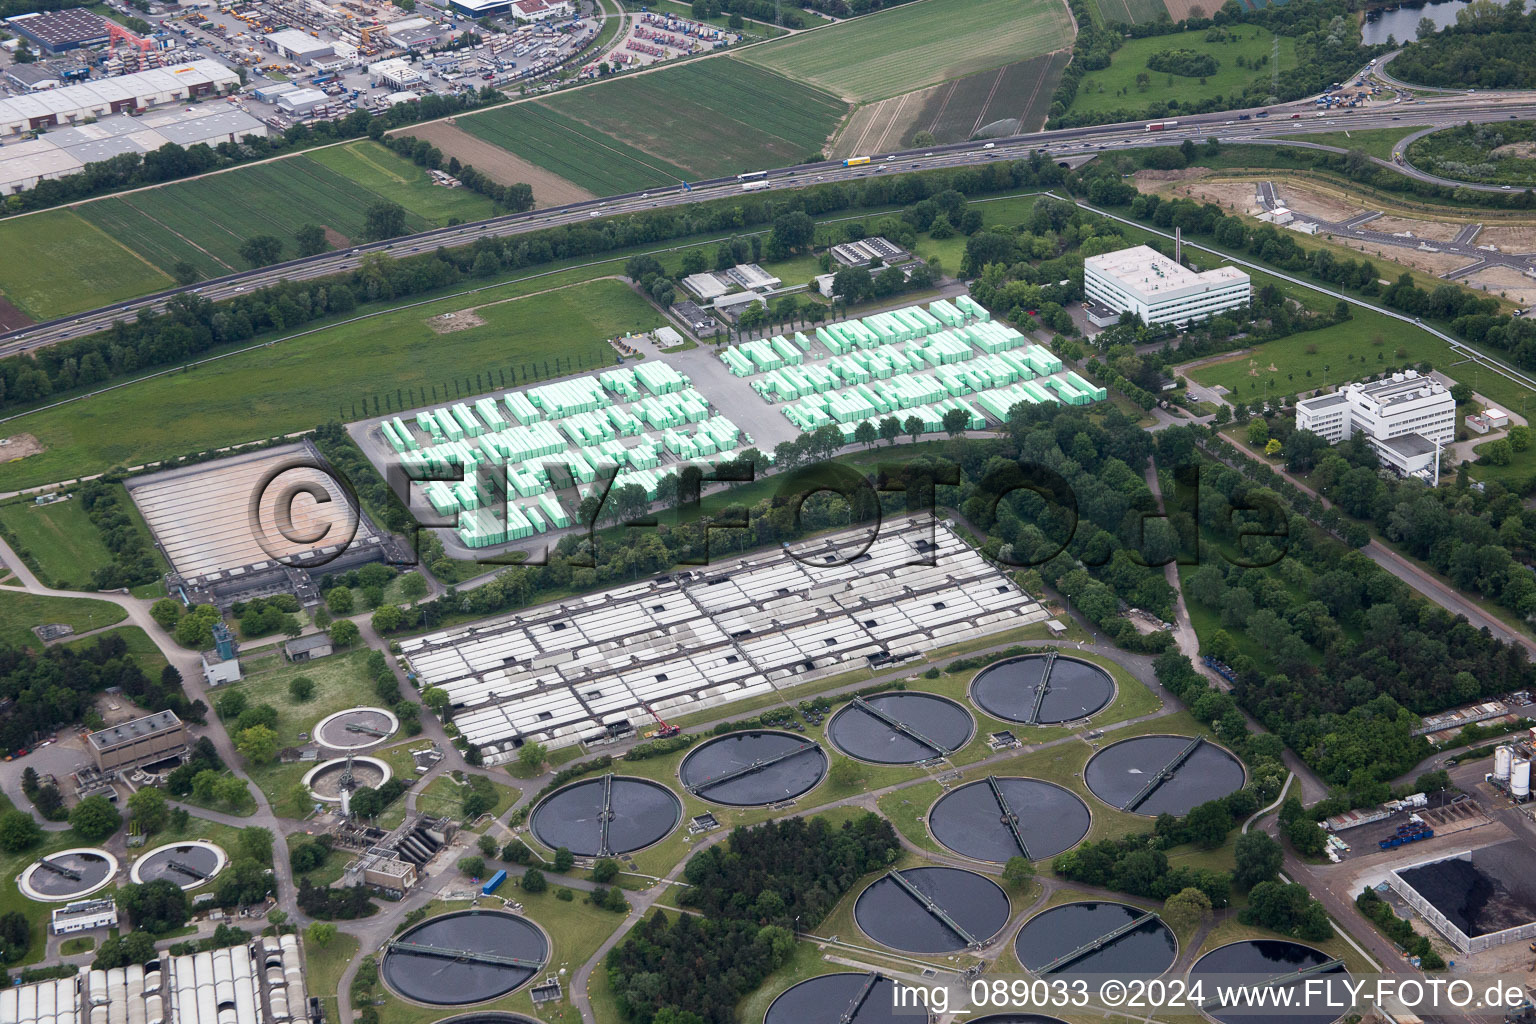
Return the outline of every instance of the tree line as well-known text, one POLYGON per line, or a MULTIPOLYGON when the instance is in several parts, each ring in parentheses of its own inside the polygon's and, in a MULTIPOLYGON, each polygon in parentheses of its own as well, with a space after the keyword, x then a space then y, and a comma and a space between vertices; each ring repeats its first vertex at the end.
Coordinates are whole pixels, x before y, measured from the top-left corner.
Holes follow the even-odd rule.
POLYGON ((1526 14, 1522 0, 1499 4, 1489 0, 1480 0, 1460 10, 1455 23, 1437 31, 1423 32, 1422 23, 1417 41, 1409 42, 1392 61, 1392 74, 1403 81, 1430 86, 1499 89, 1528 89, 1536 87, 1536 67, 1529 58, 1536 49, 1536 11, 1526 14))
MULTIPOLYGON (((30 189, 6 196, 0 213, 10 214, 34 211, 138 187, 161 184, 328 143, 366 137, 380 140, 388 131, 422 121, 451 116, 507 100, 505 96, 488 86, 479 91, 450 96, 431 92, 412 103, 394 105, 376 114, 359 109, 338 120, 295 124, 281 132, 260 136, 247 135, 238 142, 225 141, 212 146, 200 142, 187 148, 172 142, 146 153, 125 153, 87 164, 81 171, 60 177, 42 179, 30 189)), ((70 5, 59 1, 49 9, 70 5)))
MULTIPOLYGON (((190 292, 174 295, 160 314, 142 310, 134 320, 119 320, 108 330, 0 360, 0 410, 22 407, 64 393, 162 367, 181 365, 222 347, 300 327, 319 318, 350 313, 360 304, 393 301, 448 287, 463 281, 702 234, 721 234, 770 225, 785 212, 798 211, 814 216, 841 211, 911 205, 950 189, 967 196, 1059 184, 1065 172, 1047 160, 872 178, 851 184, 823 184, 781 196, 735 197, 677 209, 665 209, 501 237, 480 237, 470 245, 399 258, 371 253, 356 270, 302 282, 287 281, 216 303, 190 292)), ((522 379, 539 379, 550 374, 524 366, 522 379)))

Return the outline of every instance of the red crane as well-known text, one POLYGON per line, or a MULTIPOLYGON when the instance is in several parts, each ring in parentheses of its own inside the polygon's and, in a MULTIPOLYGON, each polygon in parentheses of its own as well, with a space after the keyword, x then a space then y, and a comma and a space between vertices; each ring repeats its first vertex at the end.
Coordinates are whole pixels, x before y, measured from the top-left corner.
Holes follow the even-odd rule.
POLYGON ((668 723, 648 705, 642 703, 642 706, 656 721, 660 727, 656 734, 656 738, 667 738, 678 735, 682 728, 668 723))

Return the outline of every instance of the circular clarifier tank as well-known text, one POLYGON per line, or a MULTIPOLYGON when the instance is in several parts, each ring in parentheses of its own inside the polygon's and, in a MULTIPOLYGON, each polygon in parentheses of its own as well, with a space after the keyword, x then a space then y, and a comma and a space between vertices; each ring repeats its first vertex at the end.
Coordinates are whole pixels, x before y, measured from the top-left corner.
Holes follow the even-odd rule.
POLYGON ((798 797, 815 787, 827 774, 828 756, 816 743, 794 734, 774 731, 748 731, 728 734, 709 741, 690 752, 678 768, 682 785, 701 799, 733 806, 759 806, 798 797))
POLYGON ((100 848, 76 848, 47 855, 32 863, 18 878, 18 886, 25 895, 34 900, 49 902, 60 902, 82 898, 106 886, 118 872, 118 862, 112 854, 100 848))
POLYGON ((387 709, 374 707, 357 707, 337 712, 320 721, 313 731, 313 737, 320 744, 332 750, 345 752, 367 749, 387 741, 399 728, 398 718, 387 709))
MULTIPOLYGON (((339 803, 341 798, 341 784, 348 762, 346 758, 337 758, 317 765, 305 774, 302 781, 317 800, 329 803, 339 803)), ((357 787, 377 788, 390 779, 392 771, 388 763, 378 758, 358 756, 351 758, 351 770, 353 779, 357 787)))
POLYGON ((540 842, 553 850, 564 846, 577 856, 611 856, 640 850, 661 840, 677 826, 683 814, 683 803, 674 793, 658 783, 640 778, 612 775, 575 782, 549 795, 535 807, 530 816, 530 829, 540 842))
MULTIPOLYGON (((1256 985, 1319 966, 1335 958, 1319 950, 1290 940, 1251 940, 1232 943, 1215 949, 1199 958, 1190 970, 1190 983, 1204 982, 1203 989, 1209 993, 1218 985, 1256 985)), ((1328 997, 1320 987, 1309 997, 1303 981, 1293 984, 1292 1002, 1282 1018, 1289 1024, 1331 1024, 1343 1014, 1338 1006, 1327 1006, 1328 997)), ((1203 1005, 1204 1012, 1223 1024, 1274 1024, 1278 1018, 1273 1010, 1256 1012, 1245 1006, 1225 1007, 1208 997, 1203 1005)), ((1341 985, 1350 977, 1341 965, 1313 976, 1329 978, 1334 987, 1333 1002, 1347 1001, 1341 985)))
POLYGON ((1084 770, 1084 780, 1095 796, 1114 807, 1151 817, 1163 813, 1182 815, 1201 804, 1227 795, 1243 787, 1246 772, 1236 757, 1220 746, 1188 736, 1150 735, 1117 742, 1094 754, 1084 770))
POLYGON ((1050 858, 1076 845, 1087 833, 1092 816, 1083 800, 1063 787, 1039 780, 1017 777, 989 777, 962 786, 941 797, 929 812, 929 827, 938 841, 958 854, 978 860, 1000 863, 1025 853, 1032 861, 1050 858))
POLYGON ((948 698, 922 692, 898 691, 855 700, 837 712, 828 724, 827 737, 844 753, 863 761, 881 764, 911 764, 948 755, 964 746, 974 733, 974 720, 964 707, 948 698))
POLYGON ((1046 725, 1084 719, 1103 709, 1114 697, 1115 685, 1108 672, 1096 665, 1077 658, 1047 654, 1030 654, 996 663, 980 671, 971 682, 970 695, 973 702, 991 716, 1009 722, 1046 725), (1044 681, 1044 696, 1039 695, 1044 681))
POLYGON ((506 912, 469 910, 434 917, 409 930, 387 946, 381 970, 384 981, 397 993, 416 1002, 437 1005, 468 1005, 500 997, 526 983, 542 970, 549 960, 549 941, 539 927, 527 919, 506 912))
POLYGON ((199 840, 162 846, 142 855, 133 863, 130 874, 132 881, 140 884, 162 879, 170 880, 185 890, 195 888, 213 879, 227 863, 227 856, 222 848, 210 842, 199 840))
POLYGON ((518 1014, 499 1011, 484 1011, 463 1013, 439 1020, 434 1024, 543 1024, 536 1019, 518 1014))
POLYGON ((849 972, 824 975, 799 983, 779 995, 767 1009, 764 1024, 830 1024, 840 1021, 844 1024, 919 1024, 932 1018, 916 1006, 896 1007, 895 982, 883 976, 849 972))
POLYGON ((1087 901, 1065 904, 1041 912, 1024 924, 1015 939, 1014 948, 1020 963, 1033 974, 1104 974, 1156 976, 1170 969, 1177 958, 1178 945, 1171 929, 1155 916, 1106 941, 1100 941, 1145 917, 1148 912, 1137 907, 1114 902, 1087 901), (1073 955, 1097 943, 1097 948, 1073 955))
POLYGON ((873 882, 859 895, 854 908, 855 921, 868 937, 890 948, 913 953, 930 954, 953 952, 990 941, 1005 925, 1011 912, 1007 896, 996 883, 977 873, 952 867, 932 866, 893 871, 873 882))

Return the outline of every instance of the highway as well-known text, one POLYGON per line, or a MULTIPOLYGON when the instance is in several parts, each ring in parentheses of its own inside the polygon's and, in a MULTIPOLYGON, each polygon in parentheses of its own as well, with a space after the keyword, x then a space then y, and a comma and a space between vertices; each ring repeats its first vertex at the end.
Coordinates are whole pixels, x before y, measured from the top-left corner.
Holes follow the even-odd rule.
MULTIPOLYGON (((1311 101, 1177 118, 1164 131, 1148 132, 1145 121, 1064 129, 983 142, 977 141, 872 155, 871 164, 847 167, 837 160, 767 170, 763 184, 770 190, 861 179, 882 173, 980 165, 999 159, 1020 159, 1039 149, 1058 159, 1214 137, 1228 144, 1272 144, 1277 136, 1386 128, 1395 124, 1447 127, 1463 123, 1536 118, 1536 94, 1487 93, 1329 111, 1319 117, 1311 101)), ((133 318, 141 309, 159 310, 178 293, 192 292, 212 300, 224 300, 283 281, 323 277, 356 269, 369 255, 407 256, 441 247, 465 246, 482 237, 503 237, 546 228, 742 194, 742 184, 733 176, 590 200, 443 228, 250 270, 109 305, 75 316, 37 324, 0 335, 0 356, 14 355, 107 329, 117 320, 133 318)), ((1455 184, 1411 168, 1372 158, 1379 165, 1428 181, 1455 184)), ((1498 185, 1465 185, 1480 191, 1505 191, 1498 185)), ((1299 143, 1338 152, 1339 147, 1299 143)))

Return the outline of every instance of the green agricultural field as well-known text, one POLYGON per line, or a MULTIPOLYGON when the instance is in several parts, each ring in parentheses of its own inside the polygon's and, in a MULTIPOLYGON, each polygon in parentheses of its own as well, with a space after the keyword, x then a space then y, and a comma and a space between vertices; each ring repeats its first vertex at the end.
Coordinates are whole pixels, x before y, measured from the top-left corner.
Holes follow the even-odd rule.
POLYGON ((744 50, 742 58, 857 102, 880 99, 1037 56, 1070 46, 1074 34, 1066 7, 1056 0, 925 0, 744 50))
POLYGON ((1386 366, 1426 360, 1443 369, 1456 359, 1446 343, 1418 327, 1356 306, 1350 321, 1268 342, 1249 352, 1193 370, 1188 376, 1206 386, 1225 386, 1233 400, 1251 401, 1264 398, 1267 384, 1269 397, 1291 395, 1369 376, 1386 366))
POLYGON ((1396 143, 1408 135, 1425 127, 1420 125, 1407 126, 1361 131, 1336 131, 1286 136, 1285 139, 1334 146, 1346 149, 1357 149, 1384 160, 1391 160, 1396 143))
POLYGON ((130 465, 183 453, 190 448, 224 445, 311 427, 328 419, 364 415, 353 403, 400 388, 427 388, 488 371, 528 368, 556 355, 593 368, 613 361, 606 338, 664 323, 654 307, 616 280, 599 280, 509 301, 503 299, 559 284, 545 277, 471 299, 451 298, 359 322, 321 329, 301 342, 249 351, 196 369, 191 383, 180 374, 161 376, 16 421, 15 430, 33 433, 48 449, 41 454, 0 467, 9 485, 22 478, 35 483, 67 478, 120 463, 130 465), (428 325, 430 317, 476 305, 485 325, 440 336, 428 325))
POLYGON ((148 261, 167 270, 183 259, 208 277, 246 268, 238 252, 241 242, 254 235, 271 234, 285 242, 284 259, 297 256, 293 235, 303 224, 314 223, 330 229, 335 246, 360 239, 367 208, 380 201, 394 201, 407 210, 406 226, 411 232, 446 223, 451 216, 474 221, 491 215, 493 207, 489 199, 464 189, 447 189, 431 184, 427 172, 375 142, 360 142, 85 204, 77 208, 81 217, 124 242, 148 261))
POLYGON ((73 210, 60 209, 0 221, 0 294, 35 320, 47 320, 173 286, 171 277, 102 230, 73 210))
POLYGON ((604 195, 699 178, 720 176, 754 168, 796 163, 821 150, 847 108, 831 96, 731 58, 693 61, 653 73, 624 78, 459 119, 458 126, 480 138, 507 149, 593 193, 604 195))
MULTIPOLYGON (((1192 103, 1216 97, 1240 96, 1250 84, 1271 79, 1273 65, 1253 66, 1271 56, 1274 36, 1260 26, 1236 26, 1227 28, 1229 38, 1221 42, 1206 42, 1206 30, 1128 40, 1113 54, 1110 66, 1085 75, 1069 112, 1076 114, 1138 109, 1176 95, 1181 103, 1192 103), (1205 79, 1175 75, 1149 70, 1147 61, 1162 50, 1188 49, 1213 57, 1220 63, 1216 72, 1205 79), (1136 85, 1136 75, 1146 72, 1151 78, 1145 88, 1136 85), (1239 57, 1246 66, 1238 66, 1239 57)), ((1279 70, 1282 77, 1295 63, 1294 39, 1280 36, 1279 70)))
POLYGON ((1096 0, 1101 17, 1110 22, 1136 24, 1152 22, 1170 13, 1162 0, 1096 0))
MULTIPOLYGON (((964 77, 932 92, 913 124, 912 133, 929 130, 940 144, 966 141, 989 125, 1001 123, 994 135, 1014 134, 1037 129, 1044 124, 1053 93, 1068 62, 1068 53, 1051 53, 964 77)), ((910 133, 902 144, 912 145, 910 133)))

